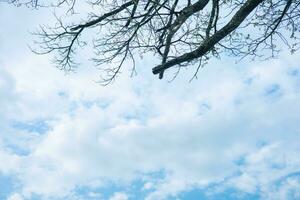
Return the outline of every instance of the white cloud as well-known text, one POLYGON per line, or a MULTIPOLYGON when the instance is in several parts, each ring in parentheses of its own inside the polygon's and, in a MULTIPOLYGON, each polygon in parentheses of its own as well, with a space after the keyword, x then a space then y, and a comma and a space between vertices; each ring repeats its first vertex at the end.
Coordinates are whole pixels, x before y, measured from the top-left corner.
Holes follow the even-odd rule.
POLYGON ((298 176, 298 178, 290 177, 292 178, 288 178, 282 183, 281 183, 280 187, 275 188, 275 189, 270 191, 267 195, 267 198, 270 199, 274 199, 276 198, 282 200, 290 199, 291 200, 300 198, 300 180, 298 176))
POLYGON ((23 200, 23 198, 20 194, 16 193, 14 194, 13 194, 10 196, 9 196, 7 200, 23 200))
MULTIPOLYGON (((269 199, 274 191, 283 198, 300 184, 297 178, 288 178, 279 187, 273 187, 274 182, 300 170, 300 161, 298 157, 300 132, 299 121, 300 101, 299 76, 291 76, 290 72, 300 68, 292 63, 299 55, 258 65, 254 63, 238 71, 234 67, 208 66, 200 72, 200 79, 191 83, 181 79, 169 84, 155 80, 142 69, 138 77, 131 79, 124 75, 119 78, 115 84, 104 88, 94 83, 97 70, 80 68, 78 73, 70 76, 65 76, 50 65, 47 58, 37 58, 31 55, 21 60, 7 61, 0 70, 0 96, 6 98, 0 98, 0 172, 15 174, 22 185, 20 192, 28 198, 33 194, 39 194, 45 198, 70 196, 75 188, 97 182, 99 186, 105 185, 106 181, 128 184, 145 174, 160 171, 166 173, 158 180, 147 179, 144 189, 151 190, 148 199, 163 199, 170 195, 174 197, 180 192, 197 187, 205 187, 212 183, 222 183, 225 188, 232 187, 248 193, 260 192, 269 199), (11 120, 26 122, 37 120, 46 120, 50 127, 45 133, 40 135, 14 129, 10 124, 11 120), (28 149, 29 154, 21 156, 11 152, 7 146, 10 140, 22 141, 13 143, 28 149), (281 92, 279 96, 266 95, 266 89, 275 84, 281 92)), ((114 200, 128 200, 128 194, 116 193, 110 198, 114 200)))
POLYGON ((153 182, 146 182, 143 186, 143 190, 149 190, 153 188, 154 184, 153 182))
POLYGON ((118 192, 116 193, 111 197, 110 196, 109 200, 128 200, 128 198, 127 194, 118 192))
MULTIPOLYGON (((46 84, 37 92, 35 84, 26 81, 31 79, 32 74, 25 72, 33 70, 35 77, 42 77, 45 71, 32 69, 33 63, 8 71, 15 81, 16 105, 22 105, 21 120, 55 116, 50 129, 34 146, 32 151, 22 162, 22 168, 18 172, 23 184, 23 191, 28 197, 33 193, 49 196, 54 195, 61 196, 68 195, 77 185, 83 185, 96 180, 130 181, 136 179, 140 173, 146 173, 163 169, 169 175, 152 187, 156 190, 148 198, 161 199, 192 187, 202 187, 230 176, 241 169, 233 161, 246 154, 247 167, 241 176, 232 179, 230 184, 241 190, 252 192, 258 187, 263 187, 265 182, 273 181, 268 172, 270 166, 264 162, 277 159, 280 166, 284 161, 279 156, 285 157, 296 150, 292 148, 282 154, 271 154, 273 146, 261 147, 257 146, 258 142, 276 143, 281 141, 283 146, 275 147, 280 152, 285 144, 298 138, 299 129, 297 123, 299 107, 297 103, 299 96, 291 96, 296 86, 292 79, 283 81, 291 90, 287 91, 284 96, 270 103, 267 98, 259 94, 269 83, 263 74, 252 83, 255 87, 244 84, 244 80, 252 76, 252 71, 267 70, 272 71, 272 68, 262 66, 250 68, 250 73, 241 74, 233 73, 223 77, 222 84, 210 81, 209 76, 199 82, 208 83, 195 88, 189 88, 189 97, 181 97, 185 91, 174 92, 165 88, 156 86, 156 90, 145 89, 138 94, 133 90, 136 80, 119 79, 117 84, 106 88, 102 88, 89 82, 89 76, 65 77, 51 69, 47 75, 46 84), (260 172, 265 175, 263 180, 251 176, 260 172), (75 102, 76 106, 72 109, 64 109, 75 102), (56 95, 62 90, 66 93, 62 96, 56 95), (294 112, 287 110, 288 105, 294 112), (28 109, 33 111, 29 116, 28 109), (289 126, 283 126, 284 121, 289 126), (257 80, 261 85, 256 86, 257 80)), ((292 157, 294 167, 286 169, 281 175, 287 174, 300 166, 296 157, 292 157)), ((276 75, 271 82, 281 83, 276 75)), ((44 78, 33 82, 42 82, 44 78)), ((280 69, 285 77, 285 70, 280 69)))

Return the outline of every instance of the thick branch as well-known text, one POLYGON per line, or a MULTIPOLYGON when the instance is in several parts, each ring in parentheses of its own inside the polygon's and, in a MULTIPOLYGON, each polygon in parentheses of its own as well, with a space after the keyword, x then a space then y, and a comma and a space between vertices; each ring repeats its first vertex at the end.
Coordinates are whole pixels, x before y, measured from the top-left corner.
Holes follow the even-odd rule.
MULTIPOLYGON (((162 65, 164 65, 165 64, 170 50, 170 46, 172 41, 172 39, 175 34, 186 20, 193 14, 198 12, 204 8, 207 4, 209 0, 199 0, 194 4, 187 7, 182 10, 180 15, 171 26, 169 29, 169 33, 166 39, 165 49, 163 55, 162 61, 162 65)), ((163 71, 164 71, 163 69, 160 73, 159 78, 162 79, 163 77, 163 71)), ((172 9, 173 13, 177 4, 177 1, 175 1, 174 6, 172 9)))
POLYGON ((175 65, 180 64, 184 62, 189 62, 204 55, 213 48, 215 44, 216 44, 221 40, 228 35, 238 27, 245 19, 263 0, 249 0, 245 2, 245 3, 236 13, 232 18, 225 26, 210 37, 204 40, 202 44, 195 50, 191 52, 187 53, 168 61, 165 63, 157 66, 152 69, 153 74, 158 74, 163 71, 175 65))

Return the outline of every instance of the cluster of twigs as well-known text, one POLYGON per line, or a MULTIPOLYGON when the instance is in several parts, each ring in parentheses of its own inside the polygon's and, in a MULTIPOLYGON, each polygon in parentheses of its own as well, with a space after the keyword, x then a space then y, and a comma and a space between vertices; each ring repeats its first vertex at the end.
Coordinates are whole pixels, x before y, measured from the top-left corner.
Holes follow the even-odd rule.
MULTIPOLYGON (((57 65, 64 70, 72 70, 77 65, 73 58, 77 49, 85 44, 81 34, 93 30, 100 30, 94 39, 93 48, 96 53, 92 58, 96 65, 100 65, 118 62, 103 69, 107 72, 103 80, 106 85, 115 79, 125 62, 131 61, 134 69, 136 55, 151 52, 160 58, 161 62, 157 66, 153 67, 152 72, 159 75, 159 78, 163 78, 164 73, 168 68, 177 67, 179 71, 182 67, 197 63, 199 64, 193 78, 197 76, 198 69, 212 57, 219 57, 225 53, 242 58, 246 56, 269 58, 276 56, 284 44, 293 52, 299 48, 300 9, 299 8, 300 0, 167 0, 95 0, 88 3, 103 13, 99 14, 93 13, 82 22, 75 22, 67 25, 59 17, 57 25, 53 27, 42 27, 38 34, 40 38, 38 52, 44 54, 55 53, 57 65)), ((54 5, 59 6, 68 5, 73 9, 76 4, 76 0, 61 0, 54 5)), ((23 2, 38 7, 38 0, 23 2)), ((11 2, 22 3, 14 0, 11 2)))

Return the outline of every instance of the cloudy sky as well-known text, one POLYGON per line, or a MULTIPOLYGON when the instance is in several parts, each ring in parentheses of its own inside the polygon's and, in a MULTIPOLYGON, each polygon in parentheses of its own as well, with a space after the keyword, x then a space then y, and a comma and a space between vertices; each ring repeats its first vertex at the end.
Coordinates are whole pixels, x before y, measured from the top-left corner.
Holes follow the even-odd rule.
POLYGON ((0 199, 7 200, 169 200, 230 200, 234 199, 295 200, 300 199, 300 74, 300 53, 292 55, 282 52, 280 59, 251 62, 246 60, 235 64, 234 59, 214 60, 199 72, 199 79, 189 82, 193 69, 183 70, 177 79, 170 83, 171 76, 161 82, 151 74, 151 68, 157 63, 150 57, 146 57, 138 62, 138 75, 130 78, 130 73, 125 69, 114 84, 104 87, 96 83, 100 72, 88 62, 84 53, 79 57, 82 63, 76 72, 68 75, 54 67, 48 56, 38 56, 31 53, 28 47, 34 38, 30 33, 40 25, 53 21, 53 13, 48 10, 33 10, 26 8, 15 8, 0 2, 0 199))

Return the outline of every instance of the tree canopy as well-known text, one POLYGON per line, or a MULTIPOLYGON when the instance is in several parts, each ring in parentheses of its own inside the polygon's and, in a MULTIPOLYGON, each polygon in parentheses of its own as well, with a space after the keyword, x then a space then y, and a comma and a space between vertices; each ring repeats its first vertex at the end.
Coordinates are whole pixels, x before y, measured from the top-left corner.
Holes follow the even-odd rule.
MULTIPOLYGON (((89 13, 79 13, 82 19, 78 20, 78 14, 74 10, 77 3, 76 0, 60 0, 50 4, 56 7, 67 6, 69 13, 68 17, 63 18, 57 17, 57 24, 53 26, 42 26, 37 35, 39 36, 37 53, 46 54, 50 53, 55 55, 55 61, 59 68, 68 71, 73 70, 77 64, 74 59, 77 50, 86 44, 82 34, 93 30, 97 32, 93 39, 92 47, 95 53, 91 58, 105 73, 103 80, 105 84, 109 83, 114 80, 126 62, 130 62, 133 70, 135 69, 135 61, 140 54, 151 53, 160 59, 160 63, 152 67, 152 72, 162 78, 165 72, 170 68, 176 68, 179 72, 181 68, 196 65, 194 76, 196 78, 199 68, 207 63, 210 58, 228 55, 243 58, 247 56, 253 58, 267 58, 276 56, 285 45, 292 53, 299 49, 300 8, 300 0, 90 0, 85 3, 93 7, 95 12, 89 13), (113 65, 106 65, 113 62, 113 65)), ((35 7, 43 6, 39 0, 8 0, 8 2, 18 5, 24 4, 35 7)))

